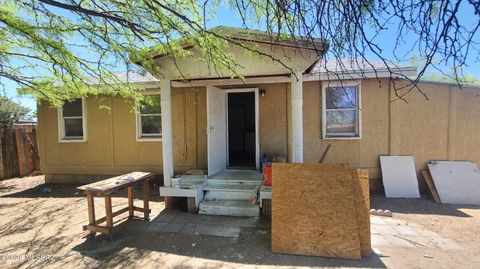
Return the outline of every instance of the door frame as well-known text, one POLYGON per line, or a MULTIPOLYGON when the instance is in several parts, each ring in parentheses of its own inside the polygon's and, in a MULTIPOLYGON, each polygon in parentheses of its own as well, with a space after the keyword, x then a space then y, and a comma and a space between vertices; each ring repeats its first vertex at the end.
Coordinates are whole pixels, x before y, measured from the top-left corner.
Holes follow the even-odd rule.
POLYGON ((225 90, 226 98, 225 96, 226 110, 226 137, 227 141, 226 146, 226 151, 227 169, 229 166, 229 120, 228 110, 229 112, 228 95, 230 93, 236 93, 253 92, 255 97, 255 167, 258 171, 259 167, 260 152, 259 137, 259 88, 240 88, 238 89, 231 89, 225 90))

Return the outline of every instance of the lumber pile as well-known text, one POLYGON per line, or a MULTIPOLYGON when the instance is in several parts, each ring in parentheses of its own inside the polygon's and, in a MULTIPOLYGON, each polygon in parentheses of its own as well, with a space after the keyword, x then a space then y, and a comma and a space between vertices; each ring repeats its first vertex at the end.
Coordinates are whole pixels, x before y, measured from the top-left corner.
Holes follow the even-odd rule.
POLYGON ((351 169, 347 166, 342 164, 309 164, 273 163, 272 168, 272 251, 280 253, 344 258, 349 259, 359 259, 363 256, 371 256, 370 225, 370 207, 368 171, 351 169))

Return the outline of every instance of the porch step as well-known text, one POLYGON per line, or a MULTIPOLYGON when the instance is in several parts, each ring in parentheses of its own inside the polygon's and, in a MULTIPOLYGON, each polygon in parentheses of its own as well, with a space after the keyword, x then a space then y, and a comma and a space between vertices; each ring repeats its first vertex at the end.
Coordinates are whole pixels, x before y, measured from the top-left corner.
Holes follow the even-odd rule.
POLYGON ((253 190, 239 191, 234 191, 214 190, 209 190, 211 191, 207 191, 204 197, 205 200, 239 200, 250 201, 253 194, 253 190))
POLYGON ((206 186, 202 189, 205 191, 219 191, 240 192, 253 192, 256 188, 260 186, 262 184, 224 184, 212 183, 208 181, 207 182, 206 186))
POLYGON ((211 179, 213 178, 208 178, 207 181, 209 183, 218 185, 222 184, 231 185, 262 185, 262 181, 260 180, 255 180, 235 179, 223 179, 219 178, 211 179))
POLYGON ((249 201, 241 200, 205 200, 200 203, 199 208, 199 214, 212 215, 240 216, 249 217, 260 216, 260 210, 259 205, 252 205, 249 201))

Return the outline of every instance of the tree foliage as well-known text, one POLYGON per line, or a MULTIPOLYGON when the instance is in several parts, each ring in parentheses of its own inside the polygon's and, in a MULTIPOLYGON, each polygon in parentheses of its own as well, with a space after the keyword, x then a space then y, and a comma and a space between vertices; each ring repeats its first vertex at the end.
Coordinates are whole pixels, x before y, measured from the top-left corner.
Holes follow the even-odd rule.
MULTIPOLYGON (((429 67, 435 66, 434 59, 440 59, 438 64, 452 67, 451 79, 461 82, 462 71, 469 58, 479 59, 480 0, 435 1, 398 0, 371 0, 361 1, 327 0, 323 1, 311 0, 203 0, 198 1, 184 0, 87 0, 0 0, 0 79, 16 82, 25 91, 56 104, 80 95, 104 92, 136 97, 131 85, 121 84, 114 71, 139 69, 129 58, 133 53, 145 68, 153 64, 149 56, 153 53, 169 53, 173 58, 188 55, 189 51, 181 46, 185 40, 201 48, 201 58, 217 67, 234 69, 236 63, 225 47, 225 42, 235 42, 231 39, 209 30, 207 26, 221 6, 227 6, 242 18, 244 28, 252 27, 265 29, 273 40, 288 36, 301 42, 319 38, 330 41, 328 57, 332 59, 348 58, 354 61, 367 62, 373 56, 390 66, 388 54, 394 53, 396 60, 405 60, 409 52, 416 52, 425 60, 419 71, 419 76, 411 80, 412 89, 429 67), (387 52, 378 37, 392 32, 393 51, 387 52), (459 15, 461 9, 467 9, 475 21, 466 23, 459 15), (415 42, 407 43, 404 36, 415 36, 415 42), (91 87, 95 83, 101 83, 104 87, 91 87)), ((253 55, 260 52, 251 47, 244 47, 253 55)), ((391 70, 392 77, 400 75, 391 70)))
POLYGON ((0 127, 5 128, 10 128, 14 124, 19 122, 23 120, 29 120, 30 118, 29 116, 31 112, 29 108, 25 107, 18 103, 6 97, 0 96, 0 127))

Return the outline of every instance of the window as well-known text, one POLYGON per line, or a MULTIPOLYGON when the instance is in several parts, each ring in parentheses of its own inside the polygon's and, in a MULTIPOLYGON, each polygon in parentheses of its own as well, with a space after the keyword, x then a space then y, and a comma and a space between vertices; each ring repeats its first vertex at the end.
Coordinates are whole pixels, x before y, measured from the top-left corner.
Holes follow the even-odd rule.
POLYGON ((59 125, 59 140, 67 142, 70 141, 74 142, 77 141, 86 141, 86 130, 85 117, 84 98, 78 98, 71 101, 65 102, 62 106, 58 111, 59 125))
POLYGON ((361 134, 360 115, 360 84, 356 83, 344 83, 332 85, 327 83, 323 89, 323 138, 360 138, 361 134))
POLYGON ((145 101, 144 101, 138 106, 137 123, 137 140, 144 140, 157 141, 161 138, 162 134, 161 115, 160 98, 160 94, 152 94, 147 96, 145 101))

